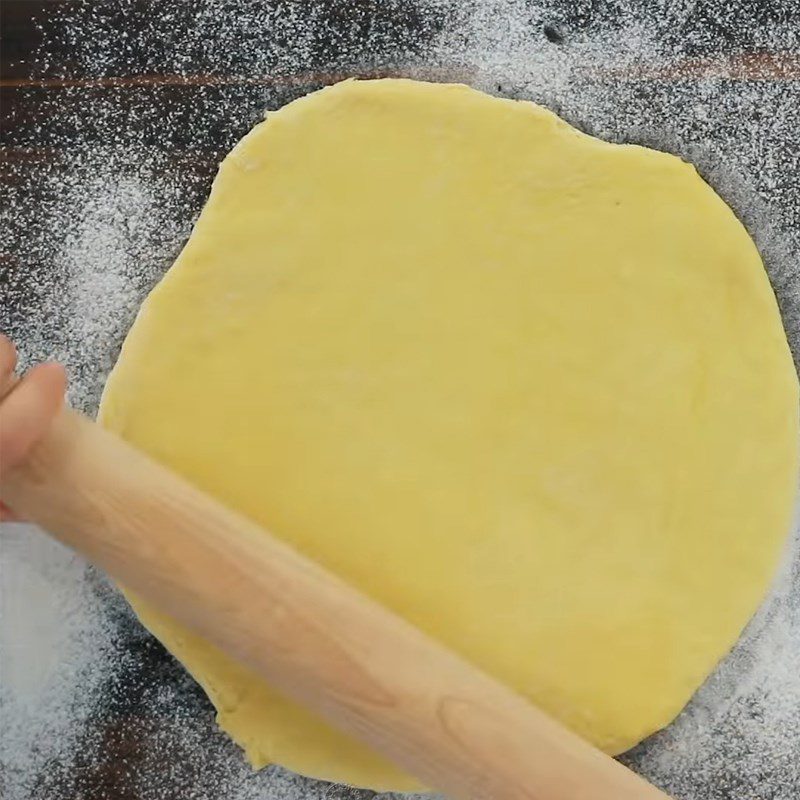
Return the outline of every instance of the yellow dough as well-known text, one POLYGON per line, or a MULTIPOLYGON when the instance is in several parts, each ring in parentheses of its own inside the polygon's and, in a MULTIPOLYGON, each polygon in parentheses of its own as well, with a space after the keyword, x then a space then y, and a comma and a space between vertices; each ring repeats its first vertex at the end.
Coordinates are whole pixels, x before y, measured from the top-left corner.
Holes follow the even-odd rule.
MULTIPOLYGON (((738 636, 766 591, 787 535, 797 480, 798 384, 776 303, 756 248, 735 216, 687 163, 657 151, 598 142, 533 104, 492 98, 466 87, 385 80, 341 83, 273 112, 226 157, 202 215, 177 262, 143 305, 105 390, 102 423, 436 637, 610 753, 619 753, 671 721, 738 636)), ((258 767, 274 761, 303 774, 383 790, 416 789, 416 781, 289 701, 200 639, 132 597, 137 614, 202 684, 218 710, 219 722, 258 767)))

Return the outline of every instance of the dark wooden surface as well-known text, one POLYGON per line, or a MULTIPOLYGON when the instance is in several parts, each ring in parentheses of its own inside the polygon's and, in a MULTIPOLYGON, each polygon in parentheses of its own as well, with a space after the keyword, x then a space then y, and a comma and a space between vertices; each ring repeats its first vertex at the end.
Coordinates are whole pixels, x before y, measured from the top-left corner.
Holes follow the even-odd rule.
MULTIPOLYGON (((16 206, 0 258, 0 326, 24 343, 31 340, 51 273, 59 269, 47 253, 47 231, 40 231, 39 212, 53 202, 53 176, 78 174, 102 147, 132 154, 115 162, 134 172, 143 146, 152 151, 153 168, 171 176, 186 202, 175 206, 188 222, 200 207, 220 158, 267 107, 276 107, 315 88, 345 77, 408 74, 434 79, 471 81, 474 66, 457 58, 445 63, 426 61, 426 46, 454 12, 447 3, 381 2, 374 0, 295 0, 294 5, 316 15, 314 33, 305 41, 304 62, 254 70, 254 47, 248 24, 227 26, 225 46, 208 50, 193 40, 178 64, 175 43, 189 41, 193 17, 204 3, 146 0, 85 3, 74 0, 3 0, 0 62, 0 174, 6 206, 16 206), (71 36, 73 30, 84 36, 94 30, 130 36, 126 46, 110 44, 101 61, 96 46, 71 36), (249 43, 237 53, 236 41, 249 43)), ((52 759, 36 778, 33 800, 222 800, 230 784, 217 779, 239 755, 214 729, 208 700, 159 644, 134 623, 124 604, 99 576, 91 574, 87 580, 104 603, 129 655, 119 672, 108 679, 102 702, 83 733, 84 743, 69 759, 52 759), (206 756, 200 763, 183 744, 188 715, 192 731, 207 742, 206 756), (160 763, 167 778, 151 779, 160 763)), ((609 82, 631 81, 640 97, 653 95, 655 110, 662 85, 721 80, 732 94, 760 82, 780 86, 790 104, 799 98, 800 51, 768 46, 771 30, 800 30, 800 2, 698 1, 681 28, 659 30, 664 48, 678 54, 666 64, 596 65, 609 82)), ((657 0, 630 3, 593 0, 546 0, 529 4, 539 13, 530 34, 557 48, 598 28, 624 31, 633 7, 646 19, 659 4, 657 0)), ((790 228, 800 206, 798 181, 789 174, 786 192, 777 198, 776 213, 790 228)), ((790 165, 796 165, 800 139, 782 134, 769 140, 770 119, 764 119, 765 142, 790 165)), ((307 783, 307 798, 370 798, 373 794, 307 783)), ((712 786, 698 786, 691 800, 732 798, 721 779, 712 786)), ((779 778, 759 796, 788 800, 800 798, 800 787, 780 789, 779 778)), ((116 353, 99 353, 102 366, 74 361, 73 370, 103 372, 116 353)), ((278 788, 265 779, 263 798, 289 797, 278 788)), ((266 0, 263 7, 289 13, 289 0, 266 0)), ((224 4, 233 18, 246 6, 242 1, 224 4)), ((796 310, 787 299, 782 303, 789 328, 796 310)), ((166 257, 152 268, 151 283, 166 266, 166 257)), ((86 403, 89 411, 98 398, 90 392, 86 403)), ((751 145, 742 138, 743 152, 751 145)))

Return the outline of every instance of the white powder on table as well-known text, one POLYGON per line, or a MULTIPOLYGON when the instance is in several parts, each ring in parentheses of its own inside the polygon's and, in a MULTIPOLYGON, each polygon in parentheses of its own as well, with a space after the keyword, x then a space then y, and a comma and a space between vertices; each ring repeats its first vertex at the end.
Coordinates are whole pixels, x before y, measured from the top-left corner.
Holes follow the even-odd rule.
MULTIPOLYGON (((108 370, 140 301, 178 252, 207 189, 210 166, 192 156, 213 141, 221 154, 257 120, 264 106, 276 107, 298 93, 349 74, 392 72, 419 77, 457 77, 489 92, 541 101, 584 130, 614 141, 636 141, 692 159, 746 222, 767 260, 797 359, 800 349, 800 94, 797 81, 773 79, 782 70, 799 70, 800 26, 791 25, 791 0, 780 3, 770 24, 731 17, 730 4, 646 0, 596 13, 585 4, 491 0, 468 2, 387 3, 383 12, 354 10, 347 24, 336 23, 336 3, 321 3, 306 16, 282 2, 265 12, 263 4, 236 0, 229 3, 165 4, 117 2, 108 5, 142 17, 125 35, 90 3, 48 28, 70 46, 73 62, 97 79, 132 73, 205 77, 191 110, 147 88, 107 90, 82 103, 86 88, 42 104, 42 132, 31 133, 31 144, 58 148, 62 159, 20 167, 0 229, 2 249, 19 263, 4 287, 13 302, 0 310, 0 325, 19 339, 25 363, 56 356, 70 367, 72 403, 93 413, 108 370), (733 32, 724 58, 701 55, 709 41, 726 30, 738 30, 752 38, 746 46, 786 55, 755 61, 734 55, 745 46, 733 32)), ((13 723, 0 731, 3 797, 13 800, 116 797, 103 781, 110 763, 139 800, 343 800, 373 796, 302 779, 274 767, 254 776, 214 725, 191 683, 157 654, 98 575, 67 551, 22 527, 3 527, 0 544, 0 712, 13 723)), ((681 800, 794 800, 800 793, 800 559, 797 545, 772 596, 741 642, 673 725, 629 756, 631 763, 681 800)))
MULTIPOLYGON (((92 412, 117 346, 155 275, 142 268, 171 256, 189 229, 185 221, 179 230, 168 209, 156 200, 158 182, 117 175, 113 160, 104 170, 77 165, 77 171, 63 174, 55 170, 38 178, 47 188, 32 207, 22 195, 3 216, 4 248, 15 253, 15 235, 24 235, 24 248, 51 272, 30 271, 22 277, 23 287, 9 280, 9 293, 31 293, 37 298, 36 316, 16 331, 14 318, 6 324, 21 344, 21 365, 49 358, 61 360, 70 370, 69 400, 74 407, 92 412)), ((57 771, 48 765, 70 761, 86 744, 85 728, 90 727, 115 674, 124 668, 129 656, 118 625, 114 621, 105 581, 81 558, 28 524, 3 524, 0 534, 0 710, 3 722, 0 732, 0 794, 9 800, 27 800, 38 796, 62 800, 57 785, 48 789, 48 776, 57 771)))

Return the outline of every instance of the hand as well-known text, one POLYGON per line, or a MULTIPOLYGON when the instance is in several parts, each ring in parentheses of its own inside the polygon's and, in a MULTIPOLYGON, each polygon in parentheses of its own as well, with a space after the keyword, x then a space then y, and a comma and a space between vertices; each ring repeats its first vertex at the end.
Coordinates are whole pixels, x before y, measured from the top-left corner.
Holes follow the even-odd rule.
MULTIPOLYGON (((0 482, 4 473, 23 460, 36 443, 44 436, 52 420, 62 405, 66 384, 65 370, 59 364, 47 363, 34 367, 19 382, 14 375, 17 359, 15 348, 8 338, 0 333, 0 482)), ((0 502, 0 520, 14 519, 13 513, 0 502)))

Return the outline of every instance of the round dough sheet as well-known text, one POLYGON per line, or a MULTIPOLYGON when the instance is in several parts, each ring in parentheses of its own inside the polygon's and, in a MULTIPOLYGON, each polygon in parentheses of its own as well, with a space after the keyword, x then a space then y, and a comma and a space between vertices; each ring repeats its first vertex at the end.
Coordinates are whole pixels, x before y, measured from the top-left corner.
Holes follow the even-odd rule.
MULTIPOLYGON (((768 587, 787 535, 797 480, 798 385, 776 303, 756 248, 735 216, 689 165, 668 154, 593 140, 534 104, 492 98, 466 87, 385 80, 340 83, 269 114, 226 158, 188 244, 141 309, 103 395, 101 423, 245 514, 501 680, 611 754, 621 752, 671 721, 739 635, 768 587)), ((217 708, 219 722, 258 767, 273 762, 310 776, 383 790, 417 789, 416 781, 290 701, 181 626, 131 596, 137 614, 201 683, 217 708)))

